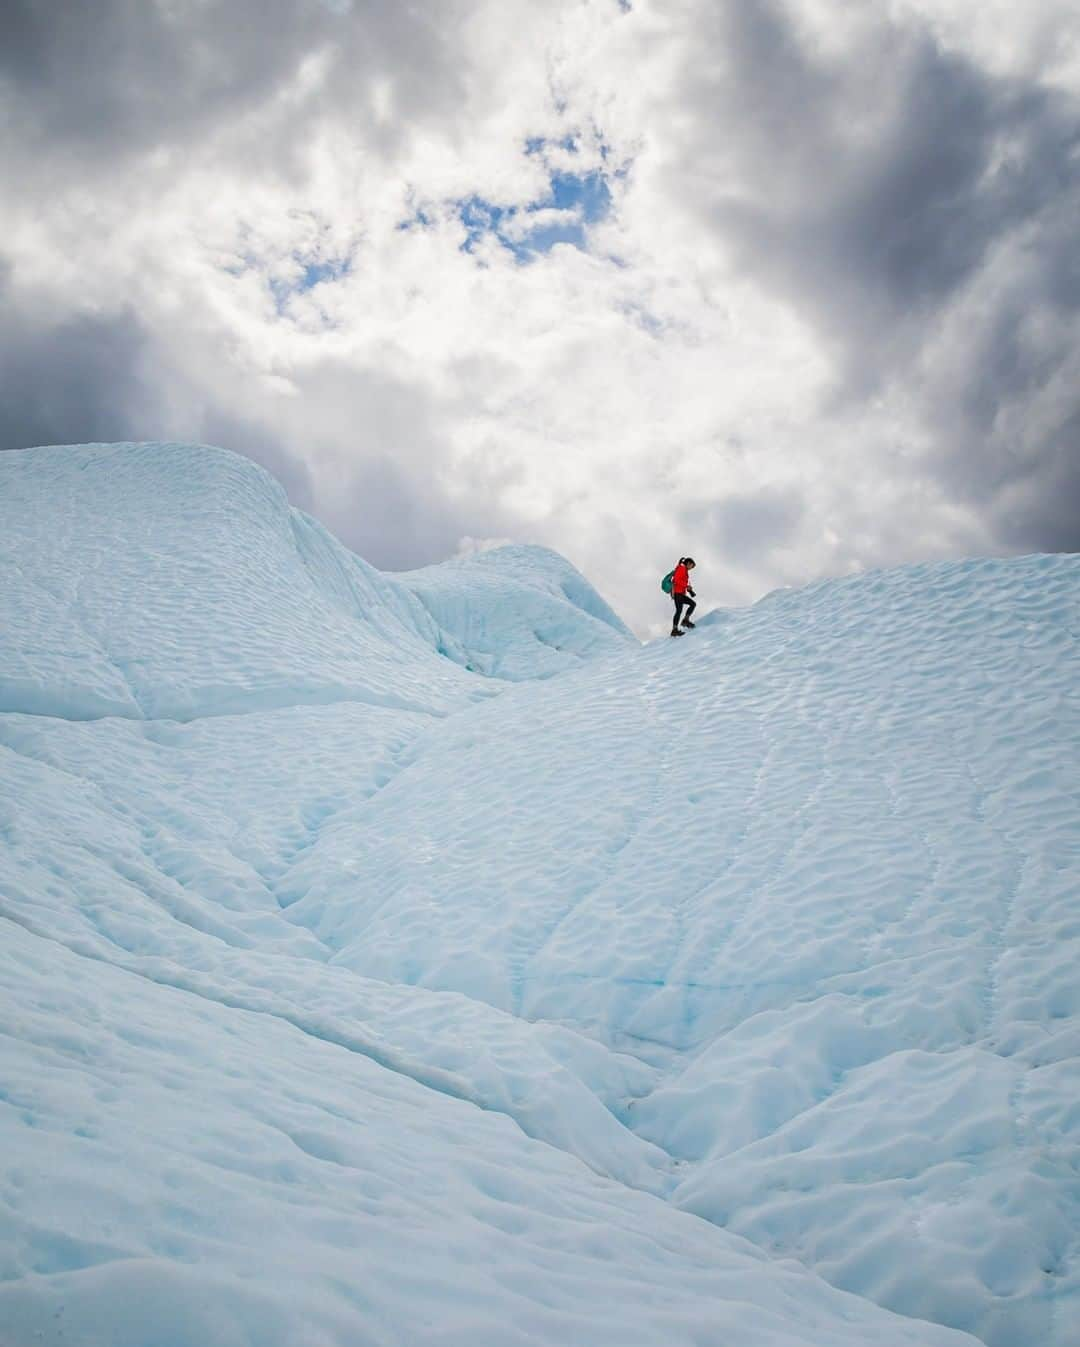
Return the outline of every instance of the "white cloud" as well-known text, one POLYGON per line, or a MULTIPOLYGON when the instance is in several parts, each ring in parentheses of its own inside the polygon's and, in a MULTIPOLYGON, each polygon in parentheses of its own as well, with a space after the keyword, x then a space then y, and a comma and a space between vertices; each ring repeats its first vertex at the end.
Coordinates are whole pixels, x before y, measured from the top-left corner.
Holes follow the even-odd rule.
POLYGON ((455 554, 456 558, 466 558, 499 548, 510 544, 514 540, 507 538, 476 538, 469 536, 464 536, 459 541, 455 554))
POLYGON ((502 238, 516 242, 522 242, 539 231, 562 228, 580 225, 583 218, 581 209, 547 207, 525 212, 516 212, 501 230, 502 238))

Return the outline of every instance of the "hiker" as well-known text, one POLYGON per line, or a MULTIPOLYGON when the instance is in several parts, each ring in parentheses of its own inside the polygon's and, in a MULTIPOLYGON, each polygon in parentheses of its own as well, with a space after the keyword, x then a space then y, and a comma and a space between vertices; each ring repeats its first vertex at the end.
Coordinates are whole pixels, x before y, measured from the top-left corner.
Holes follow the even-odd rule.
POLYGON ((694 590, 691 586, 689 572, 697 565, 692 557, 682 557, 673 572, 671 579, 671 593, 675 607, 671 637, 679 637, 684 633, 680 628, 680 615, 682 629, 694 628, 695 624, 689 619, 696 607, 694 590))

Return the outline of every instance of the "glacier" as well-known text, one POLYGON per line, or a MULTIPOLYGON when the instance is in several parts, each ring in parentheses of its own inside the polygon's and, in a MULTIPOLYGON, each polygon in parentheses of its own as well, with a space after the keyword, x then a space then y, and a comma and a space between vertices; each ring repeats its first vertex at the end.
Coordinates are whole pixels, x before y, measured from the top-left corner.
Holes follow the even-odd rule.
POLYGON ((6 1347, 354 1347, 358 1344, 902 1344, 1072 1347, 1080 1333, 1080 558, 1064 555, 932 563, 820 582, 703 618, 691 639, 640 644, 581 574, 547 549, 511 545, 410 573, 383 574, 346 550, 248 459, 199 445, 56 446, 0 454, 0 1342, 6 1347))

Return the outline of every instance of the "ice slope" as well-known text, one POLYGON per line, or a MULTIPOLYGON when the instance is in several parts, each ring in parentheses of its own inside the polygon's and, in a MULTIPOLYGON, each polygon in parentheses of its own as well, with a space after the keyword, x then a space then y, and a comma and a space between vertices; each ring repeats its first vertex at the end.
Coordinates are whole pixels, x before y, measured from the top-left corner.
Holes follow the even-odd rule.
POLYGON ((181 446, 100 446, 0 455, 0 1032, 0 1323, 26 1341, 148 1344, 430 1342, 960 1343, 974 1340, 834 1292, 792 1260, 904 1313, 962 1326, 995 1345, 1071 1344, 1078 1315, 1076 642, 1080 575, 1074 557, 926 567, 811 587, 705 623, 691 639, 639 649, 571 567, 539 549, 509 549, 407 576, 380 577, 295 511, 264 474, 229 455, 181 446))
POLYGON ((526 1019, 564 1022, 654 1067, 661 1081, 619 1116, 678 1163, 673 1201, 892 1308, 960 1326, 998 1347, 1073 1343, 1080 1320, 1080 1070, 1080 900, 1080 759, 1077 730, 1080 557, 1059 556, 929 565, 817 585, 721 616, 678 644, 666 642, 501 696, 438 726, 409 770, 376 799, 338 814, 281 885, 292 919, 314 931, 339 966, 387 980, 462 991, 526 1019), (394 820, 408 820, 405 848, 394 820))

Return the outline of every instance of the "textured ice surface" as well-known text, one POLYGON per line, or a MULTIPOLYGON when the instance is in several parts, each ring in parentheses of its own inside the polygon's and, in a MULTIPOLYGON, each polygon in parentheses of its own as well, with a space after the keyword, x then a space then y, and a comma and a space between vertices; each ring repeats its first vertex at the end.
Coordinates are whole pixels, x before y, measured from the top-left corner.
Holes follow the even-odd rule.
POLYGON ((559 554, 537 546, 507 546, 394 577, 423 602, 445 634, 441 652, 474 671, 505 679, 534 679, 560 672, 581 659, 619 650, 634 638, 622 622, 586 581, 559 554))
POLYGON ((1062 556, 916 566, 772 595, 750 610, 713 614, 690 639, 639 648, 573 568, 542 549, 512 548, 402 576, 380 576, 294 510, 264 473, 231 455, 183 446, 95 446, 0 455, 0 1339, 124 1347, 394 1343, 958 1344, 974 1333, 994 1347, 1072 1347, 1080 1317, 1080 941, 1077 713, 1080 559, 1062 556))

